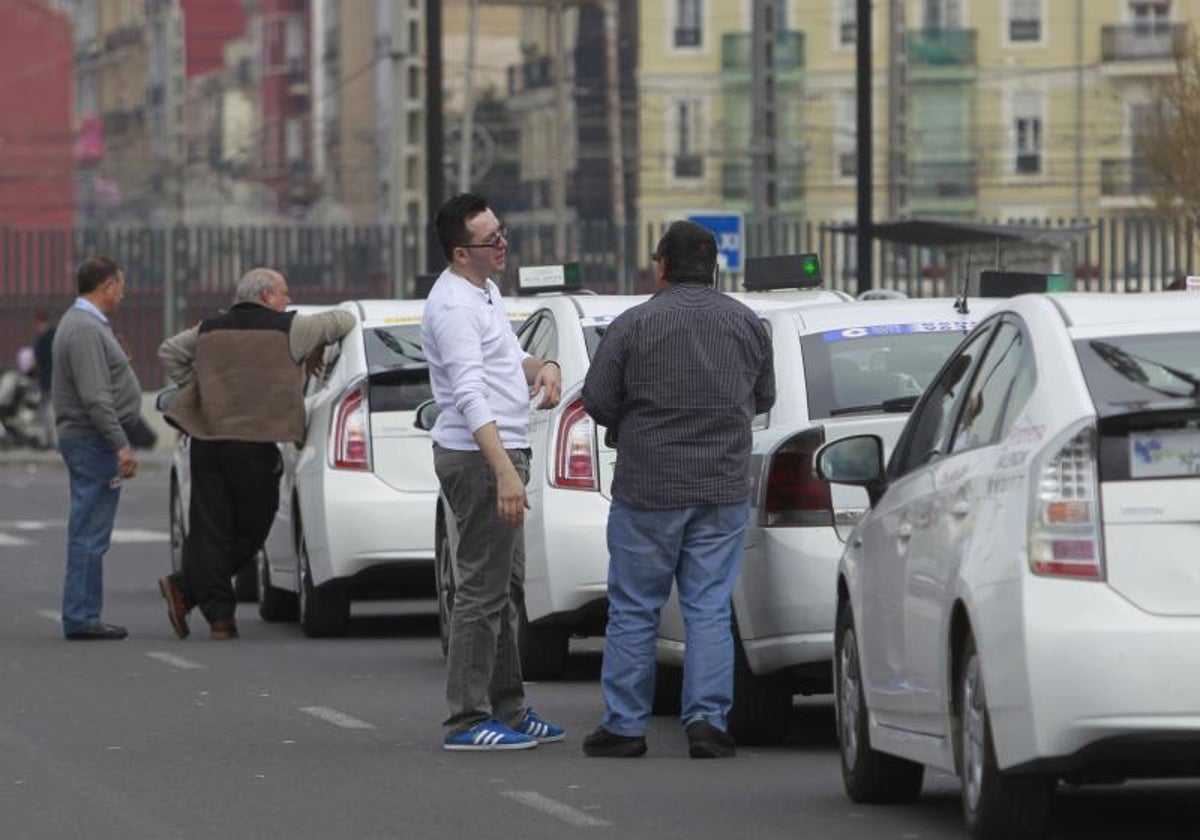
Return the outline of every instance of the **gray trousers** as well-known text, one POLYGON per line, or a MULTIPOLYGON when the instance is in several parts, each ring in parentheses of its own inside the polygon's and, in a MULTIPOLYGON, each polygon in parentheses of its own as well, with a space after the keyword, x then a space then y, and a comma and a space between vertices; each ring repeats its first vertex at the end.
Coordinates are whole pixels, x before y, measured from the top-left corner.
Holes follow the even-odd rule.
MULTIPOLYGON (((452 607, 447 668, 447 699, 450 713, 444 724, 449 735, 463 731, 490 717, 514 726, 524 714, 524 693, 517 638, 520 611, 524 609, 524 581, 525 567, 523 527, 511 528, 500 520, 497 510, 497 488, 495 476, 481 452, 450 450, 434 445, 434 465, 441 489, 453 513, 459 536, 458 549, 455 556, 457 586, 452 607)), ((529 455, 526 450, 507 450, 523 482, 529 481, 529 455)))

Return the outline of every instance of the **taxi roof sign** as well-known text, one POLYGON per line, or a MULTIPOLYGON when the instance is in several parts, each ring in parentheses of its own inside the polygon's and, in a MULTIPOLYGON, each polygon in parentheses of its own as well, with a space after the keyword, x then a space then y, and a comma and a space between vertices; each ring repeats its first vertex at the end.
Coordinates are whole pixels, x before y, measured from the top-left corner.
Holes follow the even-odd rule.
POLYGON ((1047 293, 1071 291, 1071 280, 1064 274, 1009 271, 999 270, 983 270, 979 276, 979 297, 1005 298, 1027 293, 1047 293))
POLYGON ((821 287, 823 280, 819 257, 816 253, 800 253, 802 254, 746 258, 743 284, 746 291, 758 291, 776 289, 800 289, 821 287))
POLYGON ((577 262, 555 265, 521 266, 518 270, 518 289, 520 294, 530 294, 579 290, 581 286, 581 276, 580 267, 577 262))

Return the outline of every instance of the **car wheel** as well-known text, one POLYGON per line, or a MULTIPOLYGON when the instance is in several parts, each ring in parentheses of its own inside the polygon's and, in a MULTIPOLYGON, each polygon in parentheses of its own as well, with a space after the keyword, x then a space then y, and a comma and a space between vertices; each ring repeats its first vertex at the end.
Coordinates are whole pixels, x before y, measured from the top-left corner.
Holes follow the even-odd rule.
POLYGON ((256 602, 259 596, 258 577, 257 569, 260 558, 264 556, 264 552, 260 550, 253 559, 233 576, 233 585, 236 597, 239 602, 256 602))
POLYGON ((453 560, 451 554, 449 538, 444 522, 439 514, 435 531, 436 547, 435 571, 438 606, 438 624, 442 651, 444 656, 448 655, 452 612, 456 588, 452 566, 453 560))
POLYGON ((781 743, 787 735, 792 706, 792 692, 789 686, 770 675, 758 677, 751 670, 746 659, 735 623, 734 640, 734 690, 733 705, 728 717, 729 731, 738 743, 748 745, 781 743))
POLYGON ((652 704, 652 714, 658 716, 673 716, 681 713, 682 669, 667 665, 656 665, 655 687, 652 704))
POLYGON ((299 622, 305 634, 312 637, 344 636, 348 632, 349 616, 349 598, 345 586, 339 581, 331 581, 317 587, 313 583, 305 539, 302 534, 298 548, 299 608, 299 622))
POLYGON ((561 677, 566 667, 569 639, 566 631, 556 627, 541 627, 530 624, 523 607, 520 607, 518 641, 523 678, 530 680, 547 680, 561 677))
POLYGON ((259 592, 258 611, 261 619, 268 622, 295 621, 298 616, 298 600, 296 594, 274 587, 271 581, 269 563, 265 552, 260 552, 255 560, 255 568, 258 578, 258 588, 259 592))
POLYGON ((1016 776, 1002 773, 997 766, 980 661, 973 638, 969 633, 964 642, 959 664, 959 677, 957 689, 958 762, 962 786, 962 807, 969 835, 977 840, 1038 840, 1046 835, 1054 792, 1054 780, 1038 774, 1016 776))
POLYGON ((178 480, 173 469, 170 477, 169 504, 170 559, 172 572, 177 572, 181 570, 183 545, 186 538, 186 531, 182 497, 179 489, 178 480))
POLYGON ((912 801, 919 795, 923 781, 924 769, 923 765, 880 752, 872 748, 869 741, 868 714, 862 682, 858 649, 852 614, 847 603, 839 606, 835 639, 834 666, 835 706, 843 782, 846 793, 853 801, 861 803, 895 803, 912 801))

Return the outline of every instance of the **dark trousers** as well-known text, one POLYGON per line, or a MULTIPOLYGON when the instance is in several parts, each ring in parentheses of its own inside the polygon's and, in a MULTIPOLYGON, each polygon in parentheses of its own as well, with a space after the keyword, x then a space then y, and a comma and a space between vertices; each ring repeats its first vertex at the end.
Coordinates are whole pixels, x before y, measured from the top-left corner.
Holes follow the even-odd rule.
POLYGON ((279 482, 282 464, 277 446, 272 443, 229 441, 205 441, 192 438, 190 451, 191 489, 188 532, 183 546, 181 571, 172 575, 172 579, 182 590, 189 603, 198 607, 209 622, 234 618, 237 600, 230 579, 258 553, 269 532, 279 503, 279 482))

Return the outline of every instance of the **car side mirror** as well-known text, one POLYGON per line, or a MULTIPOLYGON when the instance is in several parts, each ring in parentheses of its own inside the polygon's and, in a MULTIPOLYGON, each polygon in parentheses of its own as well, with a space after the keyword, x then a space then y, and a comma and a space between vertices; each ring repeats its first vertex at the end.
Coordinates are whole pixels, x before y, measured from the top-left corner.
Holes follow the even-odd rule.
POLYGON ((171 404, 181 390, 181 386, 173 384, 162 389, 157 395, 155 401, 155 409, 161 413, 165 413, 169 408, 171 404))
POLYGON ((858 435, 844 438, 826 444, 817 451, 815 460, 818 477, 829 482, 863 487, 867 491, 871 504, 875 505, 887 487, 882 438, 876 435, 858 435))
POLYGON ((419 404, 415 411, 414 427, 420 430, 427 431, 431 431, 435 424, 441 410, 435 399, 429 399, 419 404))

